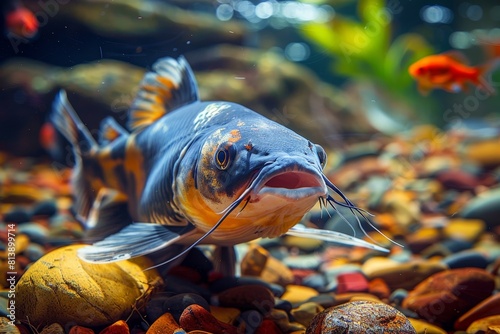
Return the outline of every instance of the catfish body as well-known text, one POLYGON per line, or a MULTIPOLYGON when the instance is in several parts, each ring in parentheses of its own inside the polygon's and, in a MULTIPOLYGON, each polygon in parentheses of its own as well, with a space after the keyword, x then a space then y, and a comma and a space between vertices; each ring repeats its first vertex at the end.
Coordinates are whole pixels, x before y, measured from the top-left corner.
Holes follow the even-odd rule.
POLYGON ((286 233, 382 249, 358 239, 333 232, 294 227, 318 201, 340 204, 354 210, 359 210, 321 173, 326 161, 326 151, 291 130, 235 103, 219 101, 201 103, 193 73, 184 58, 176 60, 169 58, 160 59, 145 77, 130 111, 128 132, 110 118, 104 120, 101 127, 99 144, 95 141, 76 114, 62 91, 56 99, 52 116, 53 123, 73 145, 76 161, 73 179, 76 195, 77 212, 90 229, 89 235, 103 240, 81 250, 79 254, 84 260, 95 262, 108 262, 141 255, 175 244, 186 244, 190 248, 202 241, 223 246, 228 246, 262 237, 276 237, 286 233), (328 188, 340 194, 345 202, 339 203, 329 195, 328 188))

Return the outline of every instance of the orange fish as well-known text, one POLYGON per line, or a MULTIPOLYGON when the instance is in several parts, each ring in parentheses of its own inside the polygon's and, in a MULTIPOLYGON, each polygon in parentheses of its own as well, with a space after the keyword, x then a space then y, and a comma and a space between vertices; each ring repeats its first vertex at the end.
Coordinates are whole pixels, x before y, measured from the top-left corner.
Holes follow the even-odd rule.
POLYGON ((8 33, 17 36, 26 38, 30 38, 34 36, 38 31, 39 25, 36 17, 31 11, 26 8, 21 6, 18 6, 13 9, 5 14, 5 18, 6 26, 8 33))
POLYGON ((482 88, 493 94, 494 90, 483 76, 487 72, 492 68, 493 62, 489 62, 482 66, 474 67, 467 65, 467 60, 464 55, 457 51, 452 51, 446 53, 428 56, 421 59, 416 62, 409 67, 409 74, 416 79, 418 85, 418 89, 422 95, 428 95, 432 89, 442 89, 449 92, 455 93, 463 91, 467 91, 467 83, 469 83, 482 88))

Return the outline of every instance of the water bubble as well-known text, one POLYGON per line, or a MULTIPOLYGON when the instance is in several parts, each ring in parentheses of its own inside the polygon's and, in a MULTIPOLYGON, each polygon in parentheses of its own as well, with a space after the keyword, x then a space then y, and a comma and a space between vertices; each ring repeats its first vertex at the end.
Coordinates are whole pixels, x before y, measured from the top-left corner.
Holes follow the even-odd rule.
POLYGON ((451 46, 455 49, 466 49, 470 47, 472 43, 470 34, 466 32, 458 31, 456 31, 451 34, 449 38, 449 42, 451 46))
POLYGON ((468 7, 466 11, 466 15, 470 20, 474 21, 478 21, 482 18, 483 14, 483 11, 481 7, 477 5, 472 5, 468 7))
POLYGON ((216 15, 219 20, 223 21, 227 21, 231 19, 233 17, 234 11, 232 6, 228 4, 222 4, 218 6, 216 10, 216 15))
POLYGON ((420 13, 421 18, 426 22, 431 23, 450 23, 453 18, 453 14, 451 10, 443 6, 434 5, 432 6, 427 6, 423 7, 420 13))
POLYGON ((261 19, 266 19, 272 16, 274 11, 274 9, 272 3, 268 1, 264 2, 262 2, 258 4, 255 8, 255 15, 261 19))
POLYGON ((289 59, 293 61, 301 61, 305 60, 309 57, 310 53, 310 49, 308 45, 304 43, 289 43, 285 48, 285 56, 289 59))

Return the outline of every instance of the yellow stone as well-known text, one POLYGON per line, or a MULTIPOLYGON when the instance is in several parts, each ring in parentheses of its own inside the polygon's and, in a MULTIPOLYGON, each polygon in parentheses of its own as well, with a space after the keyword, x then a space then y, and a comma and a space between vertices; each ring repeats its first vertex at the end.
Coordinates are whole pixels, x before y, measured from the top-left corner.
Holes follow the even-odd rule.
POLYGON ((64 330, 61 325, 57 323, 53 323, 53 324, 47 326, 43 328, 43 330, 39 333, 42 334, 65 334, 64 330))
POLYGON ((473 242, 479 238, 482 234, 485 229, 485 224, 482 220, 476 219, 451 219, 444 229, 444 233, 446 238, 459 239, 468 241, 473 242))
POLYGON ((28 236, 24 234, 20 234, 16 236, 15 241, 15 253, 18 254, 24 252, 29 245, 30 244, 30 240, 28 236))
POLYGON ((476 162, 484 166, 494 166, 500 164, 500 150, 498 149, 500 146, 500 139, 492 139, 473 143, 467 146, 465 154, 468 159, 476 162))
POLYGON ((285 292, 280 299, 286 300, 293 304, 296 303, 300 303, 306 301, 310 298, 319 295, 318 291, 312 288, 306 286, 294 285, 287 285, 285 292))
POLYGON ((139 307, 153 289, 163 283, 156 270, 143 271, 153 264, 145 257, 107 264, 93 264, 82 261, 76 255, 76 251, 85 245, 71 245, 54 250, 47 254, 31 265, 18 282, 16 290, 17 319, 22 321, 27 319, 36 327, 54 323, 66 324, 71 323, 82 326, 91 327, 109 325, 120 319, 125 318, 131 313, 134 306, 139 307))
MULTIPOLYGON (((483 333, 489 331, 487 330, 492 330, 492 327, 495 327, 500 326, 500 315, 493 315, 483 318, 479 319, 475 321, 472 324, 471 323, 467 329, 467 333, 483 333)), ((496 332, 491 332, 494 333, 496 332)))
POLYGON ((445 334, 448 333, 444 330, 434 325, 428 323, 422 320, 410 318, 408 318, 410 322, 415 329, 417 334, 445 334))
POLYGON ((307 302, 302 304, 296 308, 291 310, 292 315, 297 322, 307 327, 310 323, 315 315, 323 311, 325 309, 321 305, 313 302, 307 302))
POLYGON ((228 307, 223 307, 212 305, 210 307, 210 313, 218 320, 225 323, 229 324, 233 324, 234 322, 238 317, 241 313, 240 309, 228 307))

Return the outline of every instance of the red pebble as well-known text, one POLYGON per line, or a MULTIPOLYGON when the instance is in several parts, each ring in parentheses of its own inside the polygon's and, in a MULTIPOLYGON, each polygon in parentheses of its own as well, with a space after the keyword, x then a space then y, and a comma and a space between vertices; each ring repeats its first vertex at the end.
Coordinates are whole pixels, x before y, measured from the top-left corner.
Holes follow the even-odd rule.
POLYGON ((118 321, 109 326, 102 330, 99 334, 130 334, 130 331, 128 326, 126 322, 122 320, 118 320, 118 321))
POLYGON ((70 328, 69 334, 94 334, 94 331, 91 329, 86 327, 80 326, 76 325, 78 326, 74 326, 70 328))
POLYGON ((369 284, 367 279, 362 273, 358 272, 352 272, 350 273, 345 273, 338 275, 337 280, 338 282, 337 293, 358 292, 367 292, 369 289, 369 284))
POLYGON ((255 334, 282 334, 282 332, 275 322, 269 319, 264 319, 260 326, 259 326, 255 332, 255 334))
POLYGON ((211 313, 206 310, 201 306, 196 304, 192 304, 185 309, 184 310, 179 319, 179 322, 182 328, 187 331, 202 330, 215 334, 237 334, 237 329, 236 327, 222 322, 215 318, 211 313))

